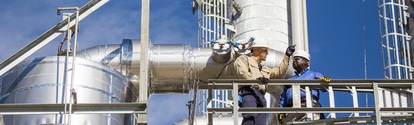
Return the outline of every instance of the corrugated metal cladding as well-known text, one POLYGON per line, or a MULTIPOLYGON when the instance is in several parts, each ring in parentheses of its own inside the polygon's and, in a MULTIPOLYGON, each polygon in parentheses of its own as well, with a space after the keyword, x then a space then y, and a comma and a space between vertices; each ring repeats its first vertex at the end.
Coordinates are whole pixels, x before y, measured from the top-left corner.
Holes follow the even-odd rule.
MULTIPOLYGON (((66 74, 71 78, 72 66, 72 58, 70 58, 52 56, 50 57, 43 57, 23 62, 2 76, 1 81, 1 95, 0 102, 6 104, 14 104, 12 103, 25 104, 31 103, 40 104, 61 104, 65 102, 65 98, 69 100, 70 91, 65 91, 71 83, 71 79, 64 79, 66 74), (68 67, 68 72, 65 72, 66 66, 68 67)), ((127 90, 127 78, 119 72, 110 67, 97 62, 79 58, 77 58, 75 68, 75 78, 73 82, 73 87, 76 92, 77 103, 114 103, 128 101, 126 96, 127 90)), ((104 124, 119 125, 123 125, 123 114, 71 114, 71 123, 79 125, 100 125, 104 124)), ((65 115, 59 114, 54 115, 10 115, 4 116, 4 121, 6 125, 19 124, 54 124, 61 123, 65 115)))

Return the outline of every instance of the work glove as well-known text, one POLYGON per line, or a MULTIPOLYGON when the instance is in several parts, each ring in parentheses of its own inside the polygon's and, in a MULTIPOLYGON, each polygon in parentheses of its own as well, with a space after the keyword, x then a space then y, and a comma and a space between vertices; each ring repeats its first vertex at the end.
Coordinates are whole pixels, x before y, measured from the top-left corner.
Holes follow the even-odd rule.
POLYGON ((325 82, 329 83, 331 79, 329 78, 331 77, 325 76, 321 76, 323 77, 319 77, 317 78, 325 82))
POLYGON ((283 120, 285 117, 284 113, 280 113, 279 115, 278 113, 278 118, 280 125, 284 125, 284 121, 283 120))
POLYGON ((265 84, 269 83, 270 80, 267 78, 263 77, 259 77, 255 80, 260 80, 261 83, 265 84))
POLYGON ((294 53, 295 49, 295 46, 297 45, 291 45, 293 46, 288 46, 286 50, 285 55, 289 56, 289 57, 294 53))

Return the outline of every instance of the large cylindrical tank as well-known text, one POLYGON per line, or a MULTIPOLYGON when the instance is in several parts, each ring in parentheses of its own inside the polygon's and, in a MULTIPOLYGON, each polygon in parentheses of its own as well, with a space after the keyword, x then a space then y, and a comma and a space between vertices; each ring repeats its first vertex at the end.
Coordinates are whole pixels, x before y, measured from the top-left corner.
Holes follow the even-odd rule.
MULTIPOLYGON (((289 2, 285 0, 263 0, 259 1, 251 0, 236 0, 236 2, 243 10, 239 17, 235 18, 235 28, 236 30, 234 40, 246 40, 252 37, 265 39, 270 48, 274 51, 269 53, 267 59, 263 64, 270 67, 277 67, 282 60, 287 47, 292 44, 292 27, 290 15, 289 2)), ((289 67, 287 72, 285 78, 289 78, 293 73, 293 68, 289 67)))
POLYGON ((267 42, 270 47, 271 48, 278 51, 283 52, 292 40, 289 19, 289 15, 288 4, 286 0, 261 0, 260 2, 252 0, 236 0, 236 4, 237 2, 243 10, 242 14, 235 20, 235 30, 236 28, 235 40, 244 39, 248 39, 251 37, 261 38, 265 38, 268 42, 267 42))
MULTIPOLYGON (((48 57, 41 57, 25 61, 16 66, 1 77, 1 93, 0 100, 2 104, 63 104, 68 100, 70 91, 68 91, 71 83, 73 83, 73 89, 76 91, 76 99, 77 103, 113 103, 124 102, 126 97, 126 92, 128 89, 126 77, 116 70, 99 62, 97 62, 80 58, 76 58, 75 68, 72 68, 72 57, 67 58, 63 56, 52 56, 48 57), (73 82, 71 77, 73 70, 75 72, 73 82)), ((123 114, 72 114, 70 119, 72 124, 77 125, 120 125, 124 124, 124 118, 123 114)), ((6 125, 48 124, 62 124, 64 120, 64 114, 56 114, 46 115, 8 115, 4 116, 4 121, 6 125)))

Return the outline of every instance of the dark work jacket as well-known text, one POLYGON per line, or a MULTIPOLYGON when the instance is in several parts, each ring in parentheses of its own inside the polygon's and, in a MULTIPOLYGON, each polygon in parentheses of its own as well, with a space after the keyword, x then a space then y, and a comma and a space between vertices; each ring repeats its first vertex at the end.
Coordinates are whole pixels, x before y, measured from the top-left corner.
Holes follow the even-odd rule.
MULTIPOLYGON (((240 93, 243 99, 242 100, 241 107, 266 107, 266 101, 263 94, 259 92, 259 90, 252 87, 243 87, 240 91, 240 93)), ((266 125, 266 117, 267 117, 265 113, 243 113, 242 116, 243 118, 242 125, 266 125)))

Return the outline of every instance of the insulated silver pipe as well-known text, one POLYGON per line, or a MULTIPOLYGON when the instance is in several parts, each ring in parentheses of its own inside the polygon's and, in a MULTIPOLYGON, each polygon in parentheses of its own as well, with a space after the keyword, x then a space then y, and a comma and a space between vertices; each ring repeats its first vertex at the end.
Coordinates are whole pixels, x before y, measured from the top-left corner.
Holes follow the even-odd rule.
MULTIPOLYGON (((196 60, 195 58, 200 59, 192 55, 192 49, 187 45, 173 44, 175 45, 169 44, 171 45, 150 45, 149 52, 149 62, 150 84, 150 92, 163 93, 188 93, 190 80, 190 77, 196 76, 195 72, 190 71, 191 67, 190 60, 196 60)), ((99 62, 106 64, 118 70, 126 75, 133 76, 139 76, 140 74, 139 70, 140 66, 140 44, 139 40, 124 39, 121 45, 101 45, 82 50, 78 52, 78 57, 80 57, 99 62)), ((211 56, 211 49, 204 54, 198 54, 201 55, 206 55, 211 56)), ((132 83, 137 87, 139 83, 139 79, 132 83)), ((195 79, 194 77, 191 79, 195 79)))
POLYGON ((308 48, 307 33, 307 27, 306 8, 306 0, 291 0, 291 12, 292 22, 292 34, 296 35, 292 38, 292 40, 294 45, 296 45, 296 49, 299 50, 303 50, 307 52, 309 52, 308 48))
MULTIPOLYGON (((209 79, 235 79, 233 64, 231 63, 234 58, 232 58, 226 63, 218 63, 214 61, 211 48, 198 48, 192 49, 189 45, 183 44, 156 44, 150 45, 149 54, 150 93, 188 93, 190 89, 190 85, 196 80, 200 80, 205 83, 209 79)), ((121 45, 100 45, 79 51, 77 56, 106 64, 118 70, 128 76, 139 76, 140 44, 139 40, 124 39, 121 45)), ((270 67, 277 67, 282 60, 278 59, 283 57, 284 53, 273 50, 270 50, 268 58, 263 64, 270 67)), ((293 74, 293 69, 290 69, 287 74, 293 74)), ((138 81, 136 80, 132 83, 137 87, 138 81)), ((234 51, 229 53, 234 54, 234 51)))

